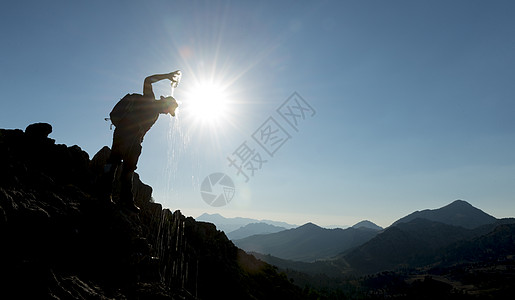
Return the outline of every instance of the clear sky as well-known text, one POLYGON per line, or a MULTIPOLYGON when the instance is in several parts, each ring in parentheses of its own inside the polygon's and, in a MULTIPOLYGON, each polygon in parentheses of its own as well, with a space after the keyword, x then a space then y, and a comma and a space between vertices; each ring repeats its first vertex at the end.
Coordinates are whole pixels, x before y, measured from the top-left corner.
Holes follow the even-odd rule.
MULTIPOLYGON (((1 91, 0 128, 24 128, 33 122, 47 122, 53 125, 52 137, 59 143, 81 146, 92 157, 102 146, 111 144, 112 132, 104 119, 117 101, 127 93, 141 93, 143 78, 152 74, 183 70, 183 79, 173 95, 183 104, 175 119, 162 115, 145 138, 138 168, 142 181, 154 187, 154 199, 167 207, 195 217, 205 212, 302 224, 309 221, 322 225, 350 225, 366 218, 384 227, 412 211, 443 206, 457 199, 463 199, 497 217, 515 216, 515 1, 121 1, 20 1, 3 2, 0 12, 0 87, 1 91), (200 186, 205 177, 214 172, 223 172, 234 180, 237 192, 231 202, 224 207, 211 207, 200 197, 200 186), (291 136, 271 157, 251 137, 270 116, 291 136), (265 160, 247 183, 227 161, 244 142, 265 160), (296 132, 276 111, 296 91, 315 111, 300 119, 296 132), (213 95, 209 102, 225 101, 225 111, 218 111, 219 105, 209 106, 209 118, 199 118, 201 111, 193 109, 194 98, 203 93, 210 83, 221 90, 206 92, 213 95)), ((170 95, 169 82, 155 85, 156 95, 170 95)))

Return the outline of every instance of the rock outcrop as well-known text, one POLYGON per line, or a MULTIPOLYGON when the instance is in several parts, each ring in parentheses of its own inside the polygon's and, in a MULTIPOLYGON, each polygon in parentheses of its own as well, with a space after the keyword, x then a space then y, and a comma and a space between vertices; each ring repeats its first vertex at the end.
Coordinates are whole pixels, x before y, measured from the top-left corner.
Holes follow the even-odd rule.
POLYGON ((171 212, 152 200, 152 188, 141 182, 137 175, 134 179, 134 192, 137 205, 142 208, 139 214, 127 212, 96 197, 97 181, 111 149, 104 147, 90 160, 89 155, 77 146, 60 145, 48 137, 52 130, 50 124, 40 123, 27 126, 25 131, 0 129, 0 284, 0 299, 35 299, 289 299, 303 298, 301 291, 273 267, 247 254, 233 245, 212 223, 196 222, 193 218, 183 216, 179 211, 171 212))

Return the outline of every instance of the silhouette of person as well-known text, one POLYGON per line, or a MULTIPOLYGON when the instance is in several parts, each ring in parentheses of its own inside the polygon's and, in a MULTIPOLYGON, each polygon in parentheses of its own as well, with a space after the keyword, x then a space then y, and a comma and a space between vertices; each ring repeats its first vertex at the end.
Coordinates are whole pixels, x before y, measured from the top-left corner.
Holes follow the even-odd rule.
POLYGON ((159 81, 167 79, 172 81, 172 86, 176 86, 177 82, 177 76, 180 76, 180 71, 176 71, 168 74, 157 74, 146 77, 144 81, 143 94, 132 94, 131 97, 135 97, 131 111, 117 125, 113 134, 113 142, 110 156, 104 168, 103 190, 108 199, 112 202, 113 183, 115 179, 115 174, 117 169, 121 164, 120 191, 119 204, 123 207, 134 212, 139 212, 139 208, 134 204, 133 185, 133 176, 134 172, 137 168, 137 163, 142 150, 142 144, 144 136, 157 120, 160 114, 165 114, 169 113, 173 116, 178 105, 175 99, 170 96, 165 98, 162 95, 160 100, 156 100, 153 90, 152 84, 159 81))

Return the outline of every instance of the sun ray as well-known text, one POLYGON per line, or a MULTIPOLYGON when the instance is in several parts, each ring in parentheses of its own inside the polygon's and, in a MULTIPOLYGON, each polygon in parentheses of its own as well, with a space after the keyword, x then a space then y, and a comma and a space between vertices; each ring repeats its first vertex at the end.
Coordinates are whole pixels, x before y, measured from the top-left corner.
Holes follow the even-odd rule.
POLYGON ((206 123, 213 123, 218 119, 227 117, 228 103, 227 95, 226 95, 224 87, 211 81, 199 83, 189 91, 184 100, 185 106, 184 110, 198 122, 206 123))

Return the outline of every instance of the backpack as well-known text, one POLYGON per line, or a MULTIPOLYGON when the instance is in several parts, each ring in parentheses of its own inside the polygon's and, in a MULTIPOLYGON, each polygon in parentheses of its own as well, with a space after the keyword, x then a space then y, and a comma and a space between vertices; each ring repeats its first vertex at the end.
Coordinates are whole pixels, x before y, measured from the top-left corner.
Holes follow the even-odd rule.
POLYGON ((139 101, 142 96, 139 94, 127 94, 120 100, 118 102, 114 107, 110 113, 110 119, 112 124, 117 127, 121 125, 124 120, 131 115, 131 113, 135 110, 136 106, 136 101, 139 101))

